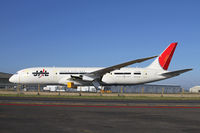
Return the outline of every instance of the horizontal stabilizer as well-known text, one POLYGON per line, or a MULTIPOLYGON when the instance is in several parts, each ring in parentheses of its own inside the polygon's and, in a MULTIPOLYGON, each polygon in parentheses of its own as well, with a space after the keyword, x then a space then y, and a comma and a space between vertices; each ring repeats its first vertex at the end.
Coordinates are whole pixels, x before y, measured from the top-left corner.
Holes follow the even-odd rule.
POLYGON ((165 73, 161 74, 162 76, 171 77, 177 76, 183 73, 193 70, 194 69, 182 69, 184 70, 179 70, 165 73))

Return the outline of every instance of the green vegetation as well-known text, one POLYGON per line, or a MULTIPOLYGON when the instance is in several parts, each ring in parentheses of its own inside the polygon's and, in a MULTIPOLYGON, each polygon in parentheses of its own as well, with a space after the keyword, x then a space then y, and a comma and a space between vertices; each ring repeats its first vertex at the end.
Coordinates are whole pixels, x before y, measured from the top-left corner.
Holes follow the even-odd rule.
POLYGON ((66 98, 82 99, 100 99, 117 100, 200 100, 200 97, 180 97, 182 96, 178 97, 177 96, 172 97, 164 96, 165 97, 159 96, 154 96, 156 97, 150 96, 78 96, 68 95, 70 96, 62 95, 32 95, 16 94, 0 94, 0 96, 11 97, 32 97, 49 98, 64 98, 68 99, 66 98))

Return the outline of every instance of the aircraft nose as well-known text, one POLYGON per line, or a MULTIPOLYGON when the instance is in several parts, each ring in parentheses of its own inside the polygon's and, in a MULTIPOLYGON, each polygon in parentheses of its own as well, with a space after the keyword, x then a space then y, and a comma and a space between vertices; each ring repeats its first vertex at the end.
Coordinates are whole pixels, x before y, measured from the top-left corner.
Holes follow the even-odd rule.
POLYGON ((9 82, 14 83, 19 83, 19 76, 15 74, 9 78, 9 82))

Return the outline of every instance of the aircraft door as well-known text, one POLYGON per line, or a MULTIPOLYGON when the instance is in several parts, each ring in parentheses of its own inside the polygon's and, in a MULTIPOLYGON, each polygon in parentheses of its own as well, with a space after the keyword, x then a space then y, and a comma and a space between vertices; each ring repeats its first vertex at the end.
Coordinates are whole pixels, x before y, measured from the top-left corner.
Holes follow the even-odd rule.
POLYGON ((148 76, 148 75, 147 71, 145 71, 141 74, 144 76, 142 77, 146 79, 148 76))
POLYGON ((58 81, 58 77, 59 73, 55 68, 52 72, 52 81, 54 82, 58 81))

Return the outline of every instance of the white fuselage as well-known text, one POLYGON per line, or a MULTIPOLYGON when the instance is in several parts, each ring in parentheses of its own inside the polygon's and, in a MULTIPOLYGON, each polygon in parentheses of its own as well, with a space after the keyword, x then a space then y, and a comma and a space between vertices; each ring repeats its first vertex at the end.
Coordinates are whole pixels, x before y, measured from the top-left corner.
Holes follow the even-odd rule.
MULTIPOLYGON (((76 68, 65 68, 59 67, 61 68, 53 67, 39 67, 37 68, 30 68, 19 71, 10 79, 11 82, 15 81, 15 83, 24 84, 58 84, 65 85, 69 82, 73 82, 69 79, 73 76, 78 76, 98 70, 103 69, 101 68, 88 68, 90 67, 76 68)), ((106 85, 114 85, 112 84, 119 85, 131 85, 147 83, 165 79, 167 78, 163 76, 160 74, 167 71, 147 68, 121 68, 120 70, 116 70, 111 72, 104 75, 103 76, 101 80, 101 84, 106 85)), ((83 85, 92 85, 88 82, 85 82, 73 81, 74 85, 78 86, 83 85)))
POLYGON ((181 74, 188 71, 190 71, 193 69, 185 69, 171 72, 167 71, 171 60, 177 45, 177 42, 170 44, 159 57, 155 56, 144 58, 134 60, 104 68, 77 67, 77 68, 73 67, 69 68, 69 67, 63 68, 65 67, 43 67, 23 69, 9 79, 9 81, 13 83, 26 84, 52 84, 67 85, 68 88, 71 88, 79 86, 84 86, 93 85, 96 89, 100 89, 99 86, 104 85, 132 85, 148 83, 165 79, 180 75, 181 74), (126 67, 136 63, 140 63, 154 58, 157 58, 148 67, 144 68, 136 68, 126 67))

